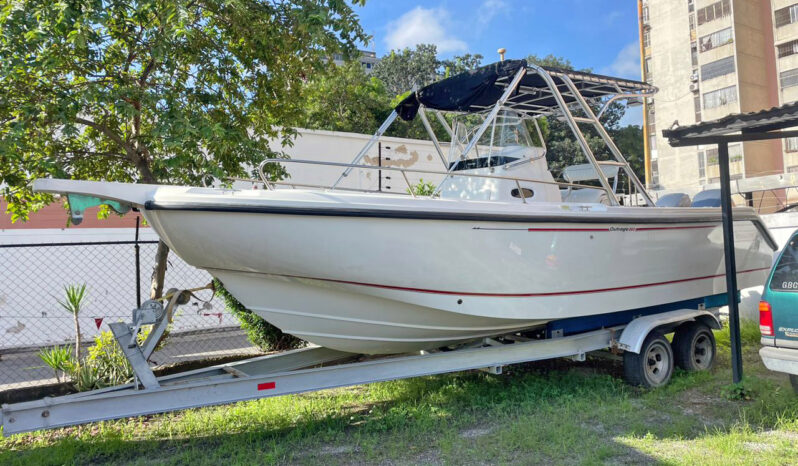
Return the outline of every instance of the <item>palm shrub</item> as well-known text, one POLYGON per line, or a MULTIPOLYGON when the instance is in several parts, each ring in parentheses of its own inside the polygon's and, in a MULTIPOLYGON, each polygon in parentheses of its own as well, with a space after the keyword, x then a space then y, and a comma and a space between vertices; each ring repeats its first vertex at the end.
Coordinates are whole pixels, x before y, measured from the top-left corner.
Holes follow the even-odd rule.
MULTIPOLYGON (((54 371, 57 381, 61 382, 63 377, 68 377, 78 391, 86 391, 126 383, 133 377, 132 367, 117 344, 112 332, 104 331, 94 337, 94 345, 89 348, 87 356, 82 358, 79 350, 81 343, 81 333, 78 319, 86 296, 86 284, 65 286, 65 301, 57 300, 62 307, 73 315, 76 335, 74 353, 71 345, 59 346, 40 349, 39 358, 54 371)), ((139 344, 145 339, 151 329, 145 329, 138 336, 139 344)))
POLYGON ((64 346, 55 346, 51 348, 41 348, 39 352, 40 359, 49 367, 53 370, 57 381, 60 383, 62 376, 66 375, 68 369, 71 365, 73 359, 72 352, 72 348, 69 344, 64 346))
POLYGON ((65 292, 66 296, 64 301, 57 300, 60 305, 73 316, 75 331, 75 358, 79 363, 80 357, 81 335, 80 328, 79 315, 83 305, 83 302, 86 296, 86 285, 85 283, 81 285, 69 285, 65 286, 65 292))

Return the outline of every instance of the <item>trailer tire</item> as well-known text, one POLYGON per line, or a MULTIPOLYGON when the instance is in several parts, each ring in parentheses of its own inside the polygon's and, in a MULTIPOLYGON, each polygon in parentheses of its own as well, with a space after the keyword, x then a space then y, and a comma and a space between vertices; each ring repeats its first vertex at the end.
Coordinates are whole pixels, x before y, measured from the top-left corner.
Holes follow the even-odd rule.
POLYGON ((628 384, 650 388, 660 387, 666 385, 672 376, 674 365, 674 356, 670 343, 659 331, 653 331, 645 338, 639 354, 628 351, 624 352, 624 377, 628 384))
POLYGON ((688 322, 677 328, 674 335, 672 346, 676 366, 690 372, 710 369, 714 362, 716 351, 716 344, 713 332, 707 325, 699 322, 688 322))
POLYGON ((796 394, 798 394, 798 375, 793 374, 789 374, 790 381, 793 389, 796 394))

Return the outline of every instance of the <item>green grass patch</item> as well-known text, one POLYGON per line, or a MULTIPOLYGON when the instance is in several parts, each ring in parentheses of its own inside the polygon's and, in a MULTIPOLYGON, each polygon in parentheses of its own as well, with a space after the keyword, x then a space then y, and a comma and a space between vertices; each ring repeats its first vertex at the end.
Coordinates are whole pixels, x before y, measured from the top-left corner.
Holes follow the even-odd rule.
POLYGON ((767 372, 757 358, 758 338, 744 337, 745 386, 748 400, 727 396, 730 380, 727 330, 716 333, 720 350, 717 366, 710 372, 688 373, 677 370, 670 385, 654 391, 628 387, 618 376, 622 371, 616 362, 590 359, 584 363, 553 361, 513 366, 501 377, 475 372, 426 377, 247 402, 15 436, 0 440, 0 464, 124 463, 128 464, 375 463, 581 463, 739 463, 782 464, 796 457, 798 441, 798 397, 792 393, 785 376, 767 372))

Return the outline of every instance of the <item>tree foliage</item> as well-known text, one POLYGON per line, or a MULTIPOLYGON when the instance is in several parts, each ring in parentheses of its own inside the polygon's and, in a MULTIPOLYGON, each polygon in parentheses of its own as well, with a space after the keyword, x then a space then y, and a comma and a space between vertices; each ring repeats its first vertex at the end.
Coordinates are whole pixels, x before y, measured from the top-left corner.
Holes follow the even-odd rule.
POLYGON ((406 48, 402 50, 393 50, 381 59, 374 68, 373 75, 383 82, 388 92, 392 97, 402 95, 414 89, 425 86, 446 77, 476 68, 481 66, 483 56, 479 54, 467 54, 444 60, 438 58, 436 45, 430 44, 418 44, 415 49, 406 48))
POLYGON ((353 61, 340 66, 331 65, 329 69, 314 75, 308 82, 305 88, 307 102, 304 119, 300 126, 305 128, 364 133, 373 133, 390 112, 390 99, 382 81, 365 73, 359 63, 353 61))
POLYGON ((54 3, 47 0, 24 0, 5 3, 0 12, 0 179, 14 219, 21 219, 50 199, 27 189, 30 179, 49 176, 157 183, 200 183, 212 176, 245 175, 243 167, 273 155, 266 138, 279 135, 277 128, 290 128, 303 116, 300 94, 303 78, 326 66, 327 58, 335 51, 351 52, 357 42, 367 39, 349 5, 338 0, 293 0, 289 1, 239 0, 228 2, 209 0, 142 0, 135 2, 116 0, 82 0, 54 3))
POLYGON ((392 97, 406 93, 416 87, 422 87, 438 80, 441 75, 441 62, 437 56, 437 47, 432 44, 420 44, 414 49, 393 50, 382 58, 375 66, 373 72, 374 76, 383 82, 388 92, 392 97))
MULTIPOLYGON (((351 7, 339 0, 239 0, 229 1, 207 0, 78 0, 54 3, 48 0, 21 0, 0 5, 0 185, 13 220, 22 219, 51 200, 50 196, 31 193, 30 180, 47 176, 152 183, 198 184, 216 177, 246 175, 244 167, 256 165, 262 158, 274 156, 266 138, 282 135, 285 139, 302 115, 301 89, 304 77, 326 66, 328 57, 338 51, 350 55, 357 43, 367 39, 351 7)), ((158 248, 150 296, 161 296, 168 249, 162 241, 158 248)))

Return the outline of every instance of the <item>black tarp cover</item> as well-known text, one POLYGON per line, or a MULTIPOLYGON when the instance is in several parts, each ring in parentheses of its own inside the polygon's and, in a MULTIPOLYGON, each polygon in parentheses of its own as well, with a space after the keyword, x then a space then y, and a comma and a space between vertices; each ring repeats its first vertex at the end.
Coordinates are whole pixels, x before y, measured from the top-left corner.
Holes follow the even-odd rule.
POLYGON ((507 60, 478 68, 429 85, 411 94, 399 103, 395 109, 401 118, 407 121, 412 120, 416 115, 421 104, 433 109, 447 111, 467 111, 474 106, 489 106, 494 104, 504 92, 504 87, 495 85, 496 81, 504 77, 512 78, 520 69, 527 66, 526 60, 507 60))
MULTIPOLYGON (((459 74, 426 86, 405 98, 395 109, 403 120, 412 120, 418 112, 420 105, 436 110, 463 112, 480 112, 495 104, 506 88, 506 85, 520 69, 527 66, 526 60, 509 60, 502 62, 494 63, 471 71, 459 74)), ((550 77, 566 104, 574 103, 575 99, 570 93, 563 77, 568 76, 583 97, 589 101, 621 93, 648 93, 655 92, 656 88, 647 83, 621 78, 599 75, 585 72, 547 67, 541 67, 550 77)), ((522 79, 518 89, 509 97, 507 105, 519 111, 541 114, 553 113, 559 110, 559 104, 550 89, 549 85, 540 72, 529 70, 522 79)))

